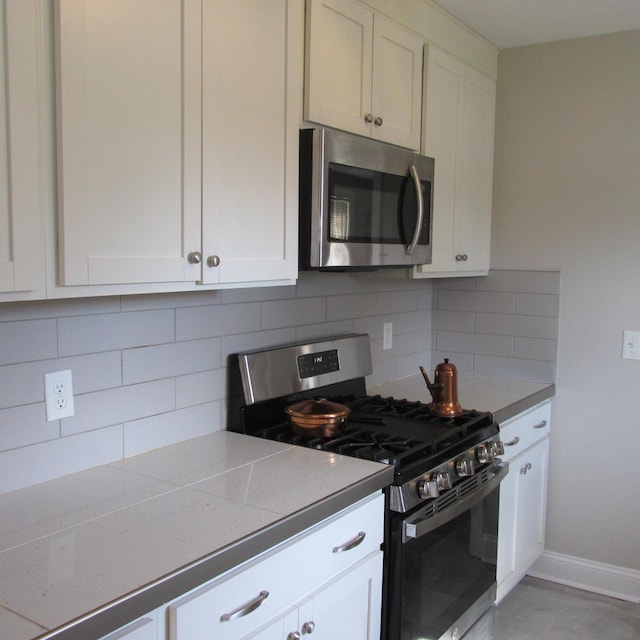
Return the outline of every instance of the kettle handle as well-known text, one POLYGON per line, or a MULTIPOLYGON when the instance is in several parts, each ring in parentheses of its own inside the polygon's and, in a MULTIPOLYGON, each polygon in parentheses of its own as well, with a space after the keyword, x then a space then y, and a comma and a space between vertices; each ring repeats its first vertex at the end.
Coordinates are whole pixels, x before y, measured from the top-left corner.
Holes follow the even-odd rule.
POLYGON ((438 401, 438 389, 440 389, 442 385, 438 384, 432 384, 429 379, 426 371, 422 365, 419 368, 426 383, 428 389, 434 401, 438 401))

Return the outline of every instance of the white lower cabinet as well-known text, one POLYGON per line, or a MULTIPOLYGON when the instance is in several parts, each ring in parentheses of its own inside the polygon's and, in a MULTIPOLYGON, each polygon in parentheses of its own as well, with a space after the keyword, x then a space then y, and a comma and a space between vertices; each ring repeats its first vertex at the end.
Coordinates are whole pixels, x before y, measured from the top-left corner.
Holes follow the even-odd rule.
POLYGON ((379 548, 383 540, 384 501, 382 493, 371 498, 319 525, 234 571, 201 587, 170 605, 168 609, 169 640, 210 640, 213 636, 218 640, 293 640, 313 634, 313 638, 348 638, 370 640, 379 639, 382 574, 382 553, 379 548))
POLYGON ((505 446, 504 460, 509 462, 509 473, 501 484, 497 569, 497 602, 501 601, 522 578, 544 550, 549 443, 551 404, 547 401, 501 425, 501 436, 505 446))

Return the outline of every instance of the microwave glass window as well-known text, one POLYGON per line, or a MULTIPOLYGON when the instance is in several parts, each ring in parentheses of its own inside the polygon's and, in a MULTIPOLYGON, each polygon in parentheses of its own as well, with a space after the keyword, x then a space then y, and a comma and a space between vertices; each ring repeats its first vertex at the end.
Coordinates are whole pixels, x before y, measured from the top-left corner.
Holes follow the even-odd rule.
MULTIPOLYGON (((408 175, 403 176, 330 163, 329 168, 329 202, 327 232, 331 242, 408 244, 415 227, 417 216, 417 203, 413 184, 408 175)), ((428 199, 430 195, 430 183, 422 183, 425 211, 428 211, 428 199)), ((420 243, 424 244, 429 242, 428 231, 428 216, 421 232, 420 243)))

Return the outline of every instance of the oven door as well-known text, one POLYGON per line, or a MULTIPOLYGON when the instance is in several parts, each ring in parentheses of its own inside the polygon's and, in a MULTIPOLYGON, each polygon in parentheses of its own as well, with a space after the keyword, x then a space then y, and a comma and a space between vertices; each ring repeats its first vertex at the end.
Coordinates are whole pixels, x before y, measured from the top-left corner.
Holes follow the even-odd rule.
POLYGON ((499 483, 508 471, 508 465, 499 462, 466 479, 438 498, 408 514, 389 514, 389 544, 385 577, 385 625, 388 640, 452 640, 491 637, 491 625, 481 625, 486 635, 479 636, 469 629, 491 609, 495 600, 499 489, 499 483))

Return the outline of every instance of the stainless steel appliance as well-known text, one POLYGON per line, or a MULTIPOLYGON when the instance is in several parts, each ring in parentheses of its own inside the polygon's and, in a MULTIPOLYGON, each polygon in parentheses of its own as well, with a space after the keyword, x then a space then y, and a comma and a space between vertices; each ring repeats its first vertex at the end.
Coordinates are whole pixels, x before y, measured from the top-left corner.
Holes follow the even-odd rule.
POLYGON ((300 268, 307 269, 340 270, 406 266, 431 263, 432 196, 433 192, 434 160, 406 149, 348 133, 322 128, 301 130, 300 135, 300 151, 299 246, 300 268))
POLYGON ((386 490, 385 561, 383 588, 383 636, 386 640, 491 639, 495 595, 499 484, 509 468, 496 457, 504 452, 498 426, 490 413, 466 410, 456 417, 435 417, 425 403, 366 394, 365 376, 372 372, 369 339, 367 334, 357 334, 243 353, 231 356, 229 428, 246 434, 386 463, 394 466, 394 483, 386 490), (320 402, 314 417, 335 418, 336 404, 348 407, 348 412, 340 411, 339 429, 326 437, 308 436, 292 427, 286 409, 304 400, 319 397, 331 399, 331 405, 320 402))

